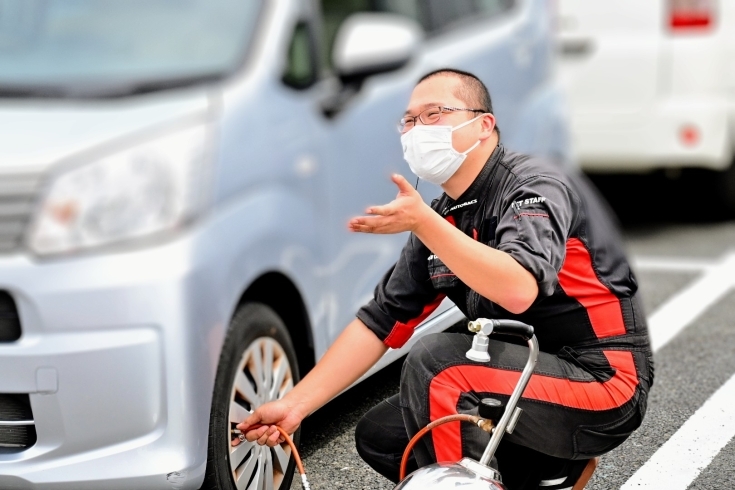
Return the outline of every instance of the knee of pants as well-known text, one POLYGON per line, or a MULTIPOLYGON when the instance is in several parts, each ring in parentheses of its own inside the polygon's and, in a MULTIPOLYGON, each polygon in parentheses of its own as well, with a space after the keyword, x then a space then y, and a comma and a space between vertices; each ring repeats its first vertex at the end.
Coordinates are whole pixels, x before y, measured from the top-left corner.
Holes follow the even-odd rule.
POLYGON ((435 374, 438 364, 435 355, 441 351, 442 341, 446 334, 437 333, 427 335, 419 340, 411 349, 404 363, 401 375, 400 392, 401 403, 405 406, 411 407, 413 411, 426 409, 423 402, 430 383, 435 374))
POLYGON ((442 346, 446 346, 447 334, 441 333, 434 333, 423 337, 412 347, 407 356, 405 363, 410 369, 402 371, 402 381, 407 377, 414 376, 417 374, 422 374, 429 378, 433 375, 433 372, 437 366, 438 362, 436 358, 437 353, 441 352, 442 346))
POLYGON ((390 448, 386 446, 391 442, 388 436, 391 434, 387 434, 380 428, 375 426, 375 422, 371 420, 368 416, 363 416, 356 425, 355 432, 355 446, 358 453, 362 459, 370 464, 376 458, 382 458, 390 448))
POLYGON ((359 420, 355 429, 355 446, 358 453, 364 461, 369 454, 371 445, 369 440, 375 435, 375 431, 368 428, 369 422, 368 423, 364 417, 359 420))
POLYGON ((355 444, 357 452, 364 462, 368 464, 371 468, 396 484, 398 482, 400 461, 400 456, 408 441, 400 437, 396 438, 391 438, 390 431, 381 430, 367 417, 363 417, 358 423, 355 430, 355 444))

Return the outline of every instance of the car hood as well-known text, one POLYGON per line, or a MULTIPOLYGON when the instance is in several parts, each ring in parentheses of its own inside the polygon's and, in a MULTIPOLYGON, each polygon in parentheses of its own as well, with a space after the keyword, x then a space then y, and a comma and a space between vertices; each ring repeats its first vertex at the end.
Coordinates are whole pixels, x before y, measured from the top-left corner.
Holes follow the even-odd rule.
POLYGON ((207 112, 211 106, 208 91, 203 87, 187 90, 113 99, 80 100, 0 99, 0 172, 5 173, 41 172, 58 162, 79 153, 127 136, 144 134, 149 130, 172 124, 179 120, 207 112))

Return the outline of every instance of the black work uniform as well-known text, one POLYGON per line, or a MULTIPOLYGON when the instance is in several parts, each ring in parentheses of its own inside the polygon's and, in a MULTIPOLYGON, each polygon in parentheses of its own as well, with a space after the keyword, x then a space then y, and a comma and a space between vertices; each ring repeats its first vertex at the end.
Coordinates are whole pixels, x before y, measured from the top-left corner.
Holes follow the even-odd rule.
MULTIPOLYGON (((510 255, 537 279, 538 297, 526 312, 514 315, 468 287, 412 234, 398 260, 375 289, 374 299, 358 311, 358 318, 392 349, 402 346, 410 337, 415 326, 430 314, 446 296, 469 318, 510 318, 533 325, 541 351, 534 374, 519 404, 524 411, 513 433, 505 436, 497 453, 499 469, 509 488, 565 488, 564 478, 551 478, 561 462, 590 459, 618 447, 640 424, 645 413, 647 393, 653 381, 652 358, 644 316, 636 297, 637 285, 610 214, 581 175, 569 174, 547 161, 508 151, 499 145, 469 188, 456 201, 444 194, 432 203, 432 208, 469 236, 510 255)), ((492 397, 507 401, 528 358, 528 348, 511 339, 491 338, 489 363, 474 362, 464 356, 471 343, 470 335, 442 333, 425 336, 412 348, 404 364, 399 394, 375 407, 357 424, 356 439, 358 452, 376 470, 396 482, 400 457, 410 437, 431 421, 453 413, 471 412, 483 397, 492 397)), ((479 459, 490 436, 470 424, 452 423, 437 428, 416 446, 413 465, 422 466, 437 461, 456 461, 465 456, 479 459)))

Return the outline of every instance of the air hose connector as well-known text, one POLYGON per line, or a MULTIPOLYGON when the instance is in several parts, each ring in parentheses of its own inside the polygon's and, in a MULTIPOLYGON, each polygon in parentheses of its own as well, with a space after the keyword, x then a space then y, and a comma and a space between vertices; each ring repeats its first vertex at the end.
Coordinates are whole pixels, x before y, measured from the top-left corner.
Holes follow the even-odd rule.
POLYGON ((494 324, 492 320, 484 319, 482 318, 475 321, 470 321, 468 324, 468 330, 475 333, 473 339, 471 349, 466 353, 466 357, 471 360, 478 362, 487 362, 491 359, 488 352, 489 344, 489 336, 493 330, 494 324))
POLYGON ((488 433, 492 433, 495 427, 495 423, 492 420, 480 418, 476 424, 479 428, 488 433))

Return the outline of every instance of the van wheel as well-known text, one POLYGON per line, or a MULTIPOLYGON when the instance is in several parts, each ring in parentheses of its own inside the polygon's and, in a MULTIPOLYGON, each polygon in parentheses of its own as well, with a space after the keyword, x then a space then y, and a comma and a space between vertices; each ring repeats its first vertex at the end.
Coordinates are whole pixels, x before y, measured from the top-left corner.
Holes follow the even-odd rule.
MULTIPOLYGON (((282 398, 299 380, 296 356, 288 333, 280 317, 269 307, 260 303, 248 303, 239 308, 232 321, 225 340, 218 367, 215 383, 210 420, 207 469, 203 489, 220 490, 286 490, 290 487, 295 463, 287 442, 271 448, 246 441, 235 447, 230 446, 234 436, 229 431, 248 416, 249 412, 267 402, 282 398)), ((299 431, 291 437, 297 445, 299 431)))

